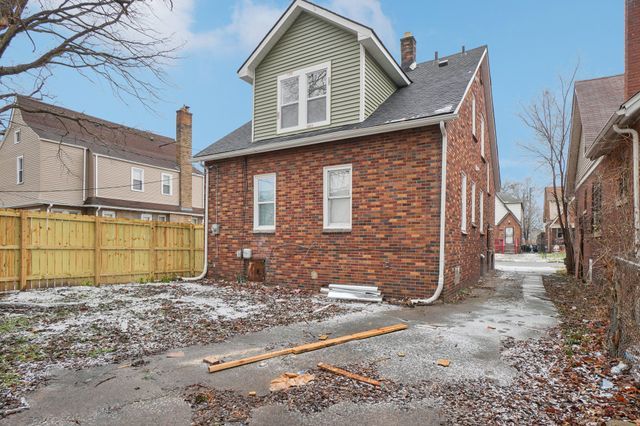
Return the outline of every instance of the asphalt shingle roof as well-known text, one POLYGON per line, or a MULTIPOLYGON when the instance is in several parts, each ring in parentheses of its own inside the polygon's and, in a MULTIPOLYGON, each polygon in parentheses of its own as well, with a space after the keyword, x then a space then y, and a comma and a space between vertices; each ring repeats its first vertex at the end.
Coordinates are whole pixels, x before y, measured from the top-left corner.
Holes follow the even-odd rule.
POLYGON ((280 143, 301 138, 341 131, 362 129, 397 122, 443 115, 454 112, 461 101, 468 85, 486 49, 486 45, 474 49, 418 64, 416 68, 405 73, 414 82, 406 87, 400 88, 392 95, 370 116, 364 122, 297 134, 272 138, 255 142, 251 142, 252 125, 250 121, 212 144, 197 154, 194 158, 231 152, 248 148, 273 144, 275 148, 280 143), (439 66, 445 60, 447 65, 439 66))

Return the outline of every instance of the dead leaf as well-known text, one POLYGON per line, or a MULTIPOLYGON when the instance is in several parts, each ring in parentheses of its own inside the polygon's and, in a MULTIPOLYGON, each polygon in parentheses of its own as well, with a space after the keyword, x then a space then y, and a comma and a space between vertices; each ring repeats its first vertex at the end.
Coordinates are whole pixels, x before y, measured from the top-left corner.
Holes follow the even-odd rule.
POLYGON ((321 335, 320 335, 318 339, 322 341, 325 340, 327 340, 329 336, 325 334, 321 335))
POLYGON ((437 361, 437 365, 445 367, 449 367, 450 363, 450 360, 446 359, 438 359, 437 361))
POLYGON ((316 378, 314 375, 308 373, 300 375, 296 375, 296 377, 287 377, 286 373, 272 380, 270 386, 270 391, 273 392, 287 389, 291 387, 296 387, 305 385, 316 378))

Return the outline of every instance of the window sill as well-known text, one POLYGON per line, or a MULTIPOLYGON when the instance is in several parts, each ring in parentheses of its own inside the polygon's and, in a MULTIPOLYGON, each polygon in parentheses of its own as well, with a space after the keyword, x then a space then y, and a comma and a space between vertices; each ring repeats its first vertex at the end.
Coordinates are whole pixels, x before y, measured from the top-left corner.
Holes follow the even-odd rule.
POLYGON ((486 156, 481 154, 481 158, 484 163, 488 163, 487 162, 486 156))
POLYGON ((275 234, 275 229, 254 229, 253 232, 255 234, 275 234))
POLYGON ((468 234, 467 230, 461 230, 461 234, 465 236, 468 235, 468 234))
POLYGON ((473 141, 477 143, 478 141, 478 139, 476 135, 474 134, 472 134, 472 137, 473 141))
POLYGON ((475 228, 477 228, 477 224, 473 223, 472 222, 472 227, 475 228))
POLYGON ((483 236, 485 235, 485 232, 481 231, 480 230, 480 235, 483 236))
POLYGON ((335 233, 349 233, 353 230, 350 228, 323 228, 323 233, 328 233, 326 234, 335 233))

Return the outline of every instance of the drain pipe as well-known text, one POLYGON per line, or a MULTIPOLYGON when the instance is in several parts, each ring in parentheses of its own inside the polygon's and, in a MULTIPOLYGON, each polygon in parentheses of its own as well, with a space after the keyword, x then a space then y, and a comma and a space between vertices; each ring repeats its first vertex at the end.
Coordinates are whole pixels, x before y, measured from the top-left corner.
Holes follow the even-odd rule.
POLYGON ((189 278, 182 277, 181 280, 190 282, 191 281, 198 281, 204 278, 208 271, 208 212, 209 178, 209 168, 205 165, 204 170, 205 168, 204 197, 204 259, 203 272, 199 275, 195 277, 187 277, 189 278))
POLYGON ((621 129, 616 123, 612 129, 617 133, 623 135, 629 135, 632 137, 633 157, 632 161, 633 173, 633 198, 634 214, 635 246, 634 250, 636 257, 640 257, 640 169, 640 144, 638 131, 628 128, 621 129))
POLYGON ((447 153, 448 139, 445 121, 440 121, 440 127, 442 138, 441 190, 440 211, 440 235, 439 258, 439 271, 437 288, 432 296, 427 299, 415 299, 411 300, 411 304, 416 305, 428 305, 438 300, 443 290, 444 284, 445 249, 445 237, 446 217, 445 213, 446 207, 446 197, 447 165, 447 153))

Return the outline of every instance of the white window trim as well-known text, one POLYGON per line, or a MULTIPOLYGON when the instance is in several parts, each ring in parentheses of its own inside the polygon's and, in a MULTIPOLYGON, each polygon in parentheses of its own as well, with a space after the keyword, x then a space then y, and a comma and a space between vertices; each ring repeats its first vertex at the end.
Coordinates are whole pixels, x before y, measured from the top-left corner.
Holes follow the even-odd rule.
POLYGON ((484 116, 481 116, 481 125, 480 132, 481 130, 480 141, 481 144, 480 149, 481 157, 486 160, 485 153, 485 120, 484 116))
POLYGON ((157 217, 157 221, 160 222, 167 222, 168 220, 168 216, 163 214, 164 215, 158 215, 157 217))
POLYGON ((274 232, 276 228, 277 211, 277 178, 276 173, 270 173, 268 174, 254 175, 253 187, 254 197, 254 223, 253 228, 254 232, 274 232), (258 180, 262 178, 272 178, 274 186, 274 198, 272 202, 259 202, 258 180), (274 221, 273 225, 267 225, 259 226, 259 204, 274 204, 274 221))
POLYGON ((111 218, 116 218, 116 212, 112 210, 102 210, 101 213, 102 217, 111 218))
POLYGON ((343 164, 345 165, 327 166, 323 168, 323 229, 333 231, 337 230, 346 231, 351 231, 353 219, 352 213, 353 195, 353 171, 352 164, 343 164), (350 192, 349 201, 349 211, 350 223, 339 223, 331 224, 329 220, 330 216, 329 212, 328 183, 328 175, 330 171, 344 170, 348 169, 350 178, 349 185, 350 192))
POLYGON ((278 76, 277 83, 277 134, 288 133, 305 129, 310 129, 331 124, 331 61, 323 63, 302 69, 297 70, 278 76), (307 102, 308 100, 306 74, 323 69, 327 69, 326 119, 325 121, 307 124, 307 102), (283 129, 281 126, 281 81, 288 79, 294 77, 299 77, 298 120, 298 126, 283 129))
POLYGON ((143 213, 140 215, 140 219, 143 220, 148 221, 152 221, 153 219, 153 215, 149 213, 143 213))
MULTIPOLYGON (((167 196, 172 196, 173 194, 173 177, 171 174, 165 173, 161 173, 161 194, 167 196), (164 180, 167 176, 169 179, 169 192, 168 194, 164 192, 164 188, 165 184, 164 185, 164 180)), ((143 186, 144 188, 144 183, 143 186)))
POLYGON ((467 177, 465 173, 462 173, 461 184, 461 231, 466 234, 467 230, 467 177))
POLYGON ((131 190, 135 192, 144 192, 145 183, 144 182, 144 169, 135 167, 131 167, 131 190), (141 172, 140 173, 142 183, 141 188, 142 189, 135 189, 134 186, 134 173, 137 171, 141 172))
POLYGON ((21 141, 21 129, 18 129, 14 131, 14 139, 13 143, 16 144, 20 143, 21 141))
POLYGON ((20 185, 24 184, 24 157, 23 155, 16 157, 16 185, 20 185))
POLYGON ((479 219, 480 233, 484 235, 484 192, 481 190, 479 193, 479 219))
POLYGON ((486 181, 487 179, 486 186, 487 194, 491 195, 490 177, 490 168, 488 164, 486 166, 486 181))
POLYGON ((472 181, 471 186, 471 222, 473 227, 476 227, 476 183, 472 181))
POLYGON ((472 132, 473 136, 476 136, 476 99, 475 95, 472 95, 472 132))

